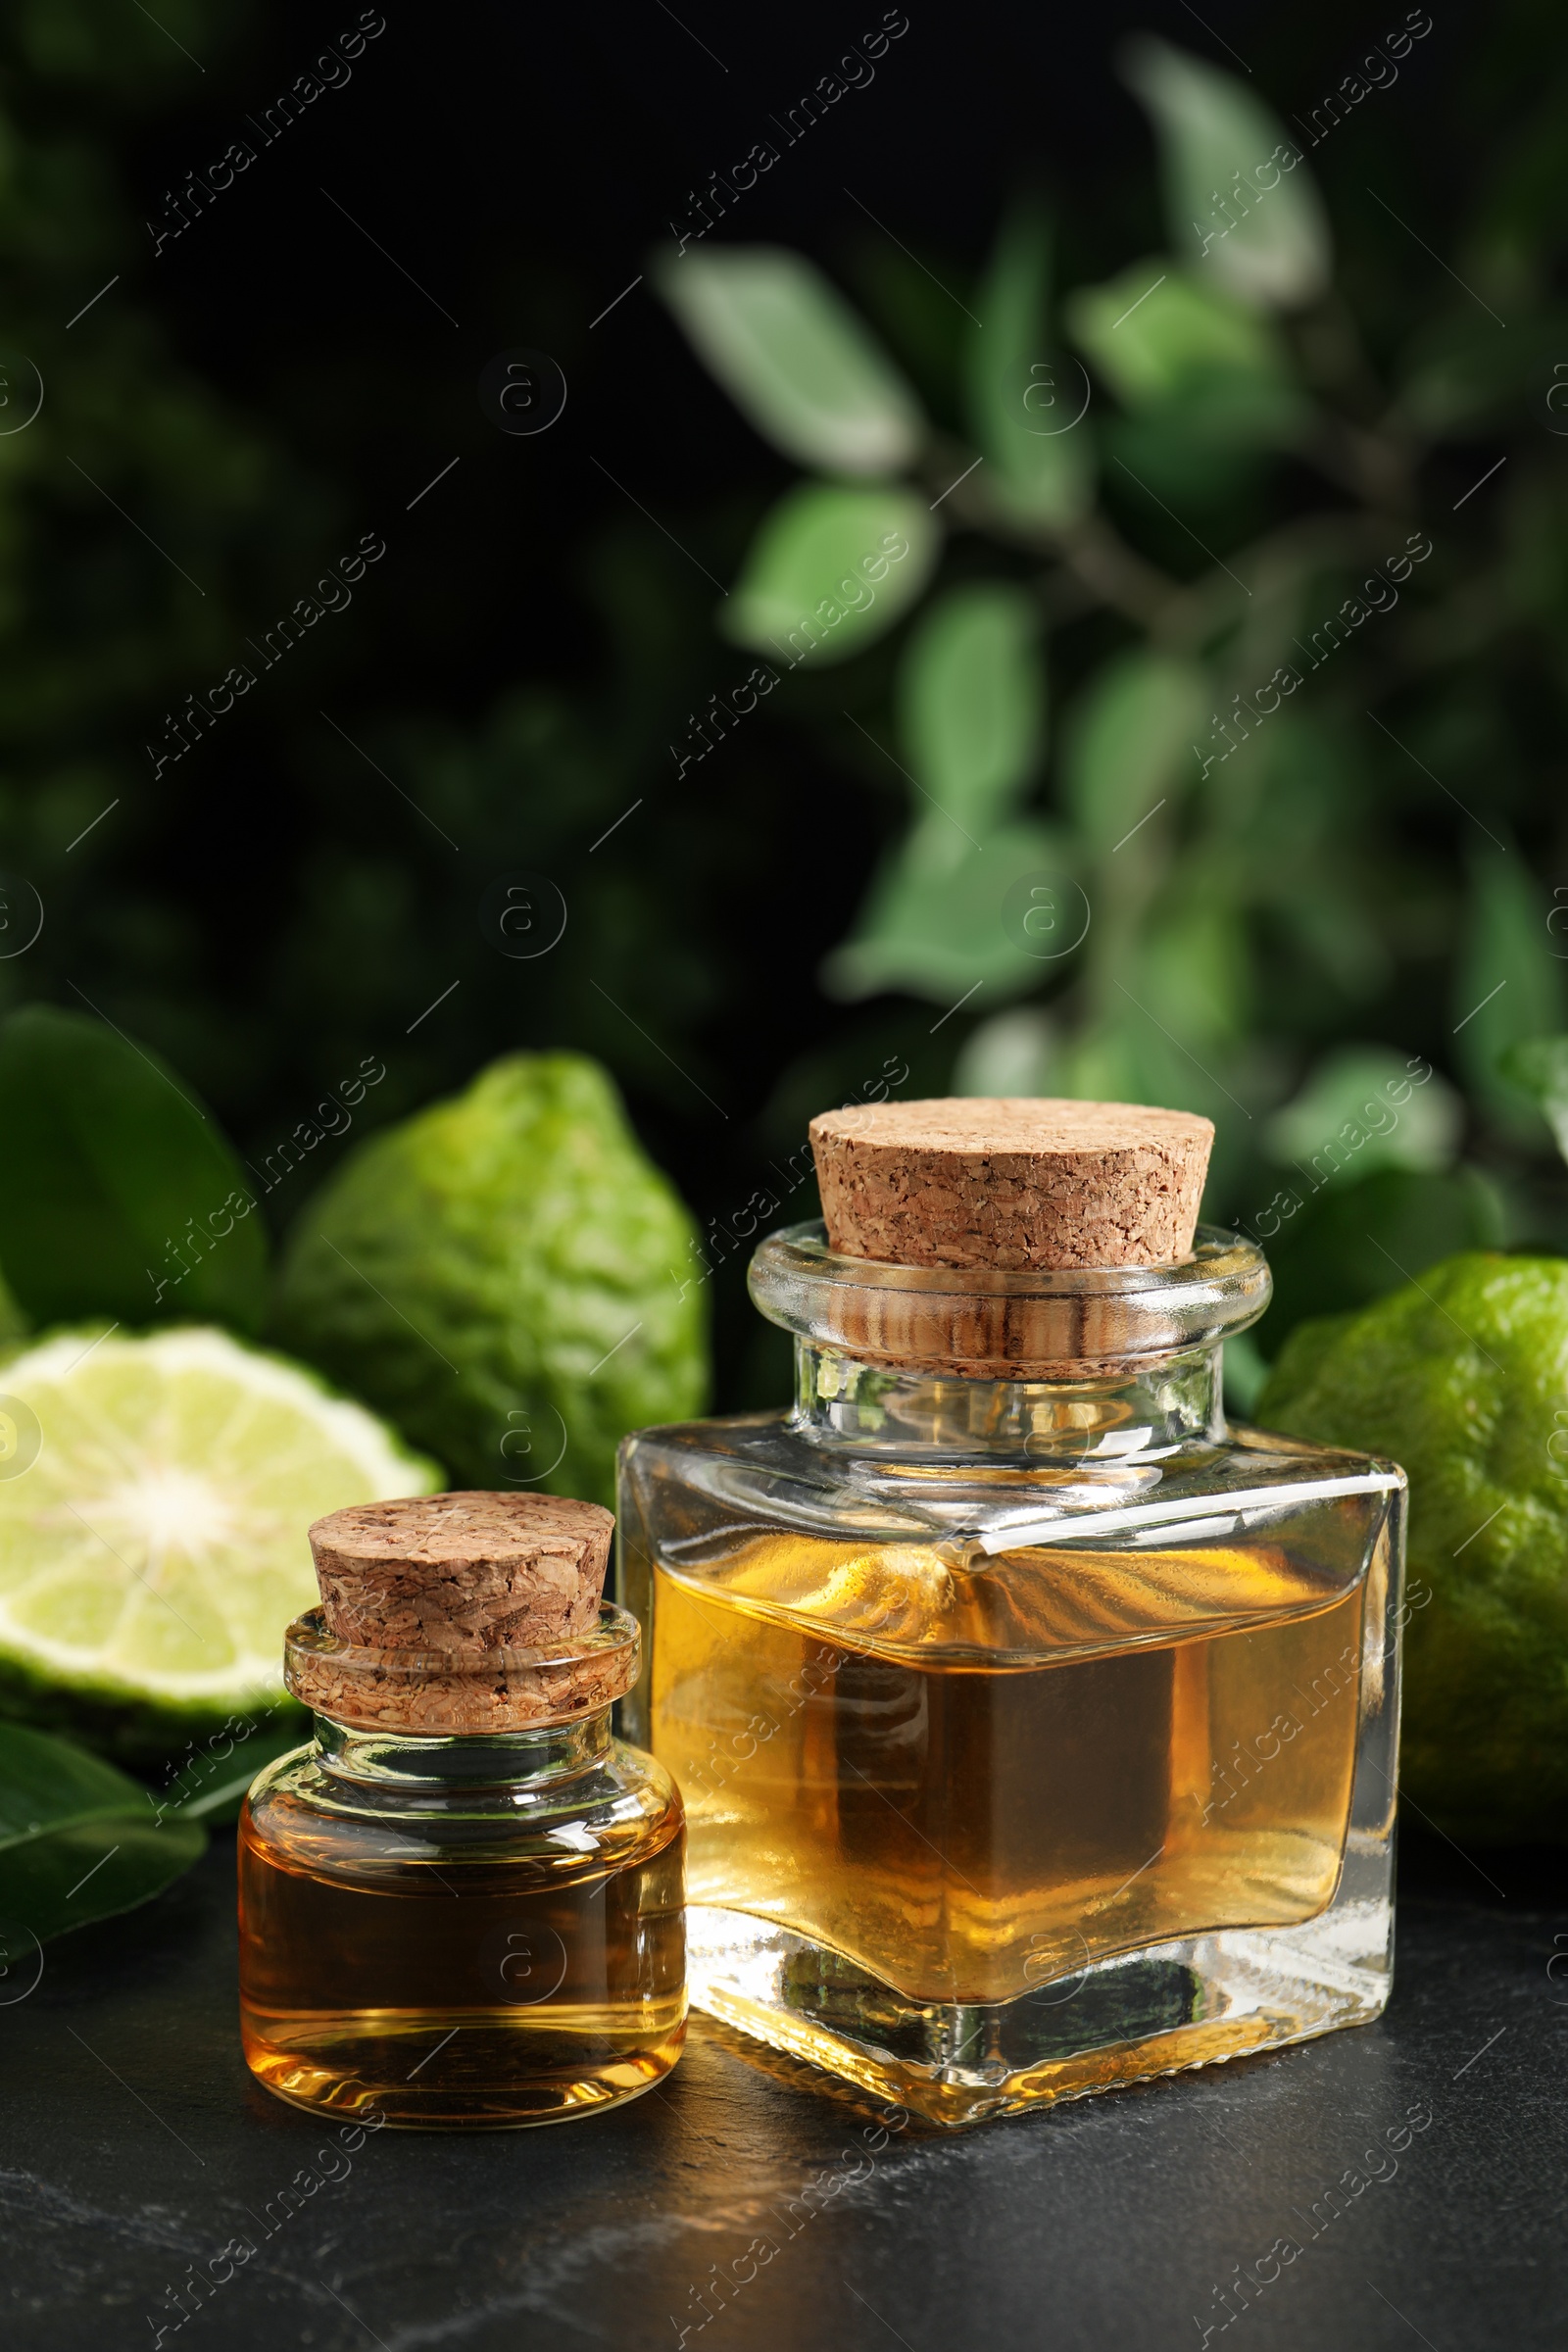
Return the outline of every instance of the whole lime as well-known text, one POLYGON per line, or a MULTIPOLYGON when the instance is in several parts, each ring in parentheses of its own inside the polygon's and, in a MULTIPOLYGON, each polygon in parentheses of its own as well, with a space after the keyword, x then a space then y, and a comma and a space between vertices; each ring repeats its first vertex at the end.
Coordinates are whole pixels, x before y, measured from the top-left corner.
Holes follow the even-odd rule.
POLYGON ((1568 1259, 1464 1252, 1424 1271, 1419 1280, 1353 1314, 1300 1324, 1291 1336, 1253 1413, 1257 1423, 1293 1435, 1395 1457, 1410 1476, 1410 1518, 1405 1610, 1407 1678, 1400 1782, 1418 1809, 1460 1841, 1568 1840, 1568 1259))
POLYGON ((690 1251, 695 1229, 675 1191, 640 1150, 609 1075, 587 1057, 562 1054, 510 1055, 485 1069, 468 1089, 366 1141, 300 1214, 283 1264, 274 1322, 285 1343, 378 1409, 446 1465, 455 1485, 554 1491, 609 1501, 617 1441, 639 1425, 687 1418, 703 1408, 707 1379, 704 1308, 690 1251))

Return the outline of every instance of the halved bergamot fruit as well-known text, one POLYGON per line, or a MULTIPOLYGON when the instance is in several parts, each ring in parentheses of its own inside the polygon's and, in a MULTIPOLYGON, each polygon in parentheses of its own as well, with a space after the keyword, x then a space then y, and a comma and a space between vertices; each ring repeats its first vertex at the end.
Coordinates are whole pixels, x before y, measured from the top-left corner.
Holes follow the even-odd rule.
POLYGON ((149 1757, 281 1697, 281 1642, 289 1621, 318 1598, 307 1533, 314 1519, 347 1504, 433 1491, 440 1481, 434 1464, 405 1448, 386 1425, 287 1359, 245 1347, 216 1328, 176 1328, 142 1338, 81 1330, 57 1333, 0 1364, 0 1711, 58 1726, 124 1755, 149 1757))

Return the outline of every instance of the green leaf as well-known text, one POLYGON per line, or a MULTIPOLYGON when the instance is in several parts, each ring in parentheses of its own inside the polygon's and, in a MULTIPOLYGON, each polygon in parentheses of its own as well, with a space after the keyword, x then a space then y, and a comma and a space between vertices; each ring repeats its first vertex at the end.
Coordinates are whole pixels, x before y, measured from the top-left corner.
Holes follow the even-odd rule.
POLYGON ((1192 748, 1208 712, 1204 675, 1191 663, 1137 648, 1105 663, 1080 692, 1069 717, 1063 765, 1064 794, 1086 840, 1101 854, 1109 855, 1129 830, 1200 774, 1192 748))
POLYGON ((0 1722, 0 1922, 8 1969, 19 1960, 18 1932, 42 1941, 88 1922, 116 1915, 149 1900, 192 1865, 206 1846, 206 1832, 194 1822, 157 1819, 151 1792, 110 1764, 60 1738, 0 1722))
POLYGON ((981 485, 995 504, 1016 521, 1059 527, 1078 519, 1093 496, 1094 453, 1087 417, 1071 422, 1089 392, 1075 365, 1064 369, 1056 361, 1049 334, 1051 236, 1043 212, 1032 206, 1019 209, 1004 223, 977 299, 984 326, 969 331, 965 353, 968 411, 975 439, 989 466, 981 485))
POLYGON ((1501 1075, 1537 1102, 1550 1126, 1560 1153, 1568 1160, 1568 1034, 1519 1040, 1503 1052, 1498 1064, 1501 1075))
POLYGON ((1253 1010, 1250 962, 1244 910, 1235 904, 1229 874, 1211 852, 1206 858, 1187 858, 1157 913, 1144 918, 1135 968, 1136 995, 1146 1006, 1159 1006, 1159 1018, 1177 1039, 1190 1046, 1202 1043, 1205 1060, 1212 1046, 1240 1039, 1253 1010))
POLYGON ((1299 1178, 1254 1204, 1246 1224, 1259 1229, 1274 1276, 1274 1301, 1258 1329, 1259 1346, 1272 1360, 1297 1322, 1358 1307, 1401 1286, 1444 1258, 1466 1250, 1500 1248, 1504 1221, 1496 1193, 1478 1169, 1464 1166, 1444 1175, 1387 1167, 1355 1182, 1329 1182, 1314 1192, 1299 1178))
POLYGON ((899 672, 897 698, 900 739, 916 781, 938 805, 973 833, 982 834, 1010 812, 1037 766, 1044 739, 1045 692, 1039 650, 1039 613, 1033 599, 1023 589, 999 581, 954 587, 928 610, 906 643, 899 672))
POLYGON ((719 616, 724 634, 753 650, 775 653, 791 665, 808 661, 822 666, 846 659, 884 635, 922 593, 937 559, 942 533, 922 498, 897 486, 858 488, 812 483, 792 489, 765 516, 746 557, 742 574, 719 616))
POLYGON ((1298 423, 1301 405, 1292 386, 1286 353, 1273 323, 1212 285, 1201 284, 1157 256, 1135 265, 1102 286, 1078 288, 1065 307, 1071 332, 1121 402, 1134 412, 1179 403, 1179 419, 1189 432, 1204 422, 1215 435, 1243 430, 1254 439, 1281 435, 1298 423))
POLYGON ((1251 1332, 1246 1332, 1222 1344, 1224 1406, 1233 1417, 1249 1417, 1266 1382, 1269 1369, 1251 1332))
POLYGON ((954 1068, 950 1091, 955 1095, 986 1098, 1046 1096, 1061 1092, 1055 1081, 1055 1061, 1059 1043, 1056 1023, 1052 1014, 1039 1005, 1016 1005, 983 1019, 964 1042, 954 1068))
MULTIPOLYGON (((1053 1074, 1054 1090, 1068 1098, 1152 1104, 1195 1111, 1215 1120, 1216 1132, 1209 1181, 1211 1191, 1221 1187, 1215 1170, 1223 1161, 1228 1135, 1236 1126, 1236 1100, 1229 1099, 1217 1074, 1200 1065, 1146 1006, 1113 991, 1110 1010, 1085 1024, 1063 1044, 1053 1074)), ((1226 1071, 1234 1085, 1236 1073, 1226 1071)))
POLYGON ((221 1733, 209 1734, 202 1741, 188 1740, 185 1754, 168 1759, 153 1793, 156 1819, 214 1825, 234 1822, 245 1793, 264 1767, 310 1738, 310 1717, 306 1710, 285 1698, 264 1708, 229 1717, 221 1733))
MULTIPOLYGON (((1502 349, 1496 326, 1484 313, 1467 307, 1464 314, 1444 312, 1422 323, 1402 348, 1397 410, 1400 420, 1424 440, 1474 439, 1491 430, 1511 430, 1518 409, 1521 387, 1518 358, 1502 349)), ((1561 430, 1568 386, 1552 373, 1549 361, 1537 371, 1533 414, 1540 424, 1561 430)), ((1552 352, 1568 348, 1568 318, 1558 310, 1532 320, 1538 348, 1552 352)))
POLYGON ((220 1129, 158 1056, 99 1020, 43 1005, 12 1013, 0 1035, 0 1264, 20 1305, 39 1323, 102 1315, 135 1325, 155 1320, 217 1318, 252 1335, 261 1329, 267 1297, 267 1246, 251 1184, 220 1129))
POLYGON ((1325 210, 1296 147, 1274 115, 1229 74, 1149 36, 1128 44, 1123 76, 1151 113, 1160 139, 1168 226, 1174 251, 1212 272, 1218 283, 1244 301, 1259 307, 1292 308, 1311 301, 1326 288, 1333 263, 1325 210))
POLYGON ((875 878, 853 938, 825 959, 822 984, 835 996, 858 999, 894 988, 949 1005, 981 983, 986 989, 985 1010, 1003 997, 1021 994, 1062 964, 1044 961, 1017 947, 1004 921, 1004 900, 1013 883, 1035 872, 1061 873, 1066 862, 1061 846, 1044 827, 1020 822, 972 841, 947 814, 931 808, 920 818, 875 878))
POLYGON ((1465 930, 1451 984, 1455 1054, 1471 1089, 1500 1126, 1522 1141, 1541 1141, 1541 1114, 1533 1098, 1498 1070, 1508 1047, 1558 1031, 1564 1016, 1562 966, 1552 956, 1545 909, 1538 890, 1517 854, 1500 853, 1476 859, 1473 865, 1465 930))
POLYGON ((697 251, 655 265, 655 284, 700 357, 760 433, 801 464, 831 473, 885 474, 906 466, 918 451, 927 429, 913 394, 858 316, 811 262, 782 247, 749 246, 697 251))
MULTIPOLYGON (((1388 932, 1386 870, 1373 849, 1379 795, 1364 742, 1346 711, 1296 709, 1307 699, 1298 693, 1257 731, 1229 765, 1219 760, 1204 790, 1226 792, 1230 775, 1247 781, 1250 799, 1244 804, 1252 912, 1315 996, 1325 979, 1337 997, 1367 1001, 1388 987, 1394 963, 1388 932)), ((1211 733, 1206 749, 1219 748, 1211 733)))
POLYGON ((1452 1166, 1463 1128, 1463 1102, 1421 1056, 1403 1056, 1389 1048, 1374 1045, 1341 1047, 1322 1057, 1291 1104, 1273 1114, 1262 1133, 1269 1156, 1284 1167, 1352 1168, 1358 1178, 1386 1165, 1434 1174, 1452 1166))

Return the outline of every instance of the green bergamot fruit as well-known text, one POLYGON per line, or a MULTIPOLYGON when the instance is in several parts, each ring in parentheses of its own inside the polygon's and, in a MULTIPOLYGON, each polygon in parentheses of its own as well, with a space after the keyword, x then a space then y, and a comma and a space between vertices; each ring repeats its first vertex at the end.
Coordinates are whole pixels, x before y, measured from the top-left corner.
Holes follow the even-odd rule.
POLYGON ((616 1444, 628 1430, 700 1412, 707 1387, 703 1288, 693 1278, 693 1224, 672 1187, 641 1152, 610 1077, 587 1057, 564 1054, 511 1055, 489 1066, 466 1092, 364 1142, 306 1207, 289 1237, 275 1324, 285 1343, 385 1412, 415 1443, 432 1449, 461 1486, 565 1493, 610 1502, 616 1444))
POLYGON ((1440 1262, 1414 1283, 1353 1314, 1297 1326, 1251 1416, 1261 1425, 1318 1442, 1395 1457, 1410 1476, 1410 1516, 1406 1592, 1407 1677, 1400 1780, 1416 1807, 1459 1841, 1568 1840, 1568 1260, 1466 1252, 1440 1262))

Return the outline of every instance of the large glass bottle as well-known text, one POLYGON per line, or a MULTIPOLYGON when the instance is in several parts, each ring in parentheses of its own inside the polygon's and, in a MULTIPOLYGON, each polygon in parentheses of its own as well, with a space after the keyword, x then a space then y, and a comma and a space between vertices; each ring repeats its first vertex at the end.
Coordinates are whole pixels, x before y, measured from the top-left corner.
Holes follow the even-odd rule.
POLYGON ((1403 1477, 1397 1466, 1225 1424, 1220 1348, 1264 1310, 1270 1282, 1261 1251, 1234 1234, 1202 1228, 1175 1264, 1035 1269, 917 1267, 833 1253, 820 1226, 800 1226, 764 1241, 751 1266, 753 1299, 796 1338, 794 1410, 641 1432, 622 1449, 621 1597, 651 1627, 647 1672, 628 1706, 628 1729, 676 1775, 688 1809, 689 1986, 696 2005, 935 2120, 952 2125, 1309 2036, 1378 2016, 1389 1994, 1403 1477))

